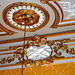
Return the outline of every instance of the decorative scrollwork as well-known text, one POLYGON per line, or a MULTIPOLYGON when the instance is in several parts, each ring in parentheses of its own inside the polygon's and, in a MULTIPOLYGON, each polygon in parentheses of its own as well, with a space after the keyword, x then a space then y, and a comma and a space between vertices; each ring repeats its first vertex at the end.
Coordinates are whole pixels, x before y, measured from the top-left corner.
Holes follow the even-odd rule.
POLYGON ((32 37, 32 40, 27 42, 25 45, 24 54, 23 53, 23 46, 20 46, 10 47, 10 49, 15 49, 16 51, 14 53, 13 57, 3 58, 0 62, 1 64, 8 63, 6 62, 10 63, 16 59, 14 58, 18 58, 19 62, 16 63, 22 63, 22 61, 24 61, 25 66, 27 67, 32 66, 40 66, 46 64, 52 63, 53 61, 53 60, 62 58, 66 58, 63 56, 62 57, 62 52, 59 50, 62 50, 66 52, 68 55, 68 52, 71 56, 71 54, 74 55, 75 53, 75 52, 74 48, 68 48, 68 46, 64 44, 66 42, 70 40, 71 39, 66 39, 60 40, 50 41, 46 39, 48 38, 41 37, 37 35, 35 35, 33 39, 32 37), (24 56, 24 60, 23 60, 23 56, 24 56))

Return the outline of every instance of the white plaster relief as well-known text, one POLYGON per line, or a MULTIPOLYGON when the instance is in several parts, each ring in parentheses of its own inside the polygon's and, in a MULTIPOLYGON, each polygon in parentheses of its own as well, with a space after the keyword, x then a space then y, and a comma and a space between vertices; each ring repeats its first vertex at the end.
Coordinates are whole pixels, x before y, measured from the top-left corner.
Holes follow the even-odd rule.
POLYGON ((64 2, 62 1, 58 3, 61 5, 61 6, 64 12, 64 15, 66 12, 65 19, 75 19, 75 4, 72 5, 70 2, 64 2))

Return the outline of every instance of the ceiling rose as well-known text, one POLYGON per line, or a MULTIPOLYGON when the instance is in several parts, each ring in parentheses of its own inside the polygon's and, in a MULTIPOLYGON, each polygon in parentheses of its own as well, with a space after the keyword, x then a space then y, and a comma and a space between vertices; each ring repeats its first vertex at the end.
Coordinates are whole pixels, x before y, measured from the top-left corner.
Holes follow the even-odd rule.
POLYGON ((14 3, 9 5, 4 9, 3 14, 3 19, 6 24, 16 29, 24 31, 25 26, 26 24, 26 31, 35 31, 43 27, 48 23, 49 19, 49 15, 46 9, 45 9, 41 6, 37 4, 33 3, 25 2, 17 2, 19 3, 14 3))

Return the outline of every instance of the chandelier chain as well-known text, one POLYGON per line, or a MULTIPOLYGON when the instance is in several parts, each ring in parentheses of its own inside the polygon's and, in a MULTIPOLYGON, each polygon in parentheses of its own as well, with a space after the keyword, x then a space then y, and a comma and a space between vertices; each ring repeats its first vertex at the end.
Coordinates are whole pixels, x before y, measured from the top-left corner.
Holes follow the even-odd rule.
POLYGON ((24 30, 25 28, 24 33, 24 42, 23 47, 23 51, 22 58, 23 56, 22 63, 22 75, 23 75, 23 71, 24 59, 24 55, 25 43, 26 31, 26 20, 25 22, 25 26, 24 30))

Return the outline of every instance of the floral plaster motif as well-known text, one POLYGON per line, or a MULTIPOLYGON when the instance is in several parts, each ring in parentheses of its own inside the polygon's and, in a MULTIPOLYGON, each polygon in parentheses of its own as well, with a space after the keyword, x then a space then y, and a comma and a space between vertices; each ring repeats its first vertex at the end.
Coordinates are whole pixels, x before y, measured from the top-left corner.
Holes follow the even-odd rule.
POLYGON ((65 2, 61 1, 58 3, 62 6, 64 13, 68 13, 68 15, 64 18, 67 19, 75 19, 75 4, 72 5, 70 2, 65 2))

